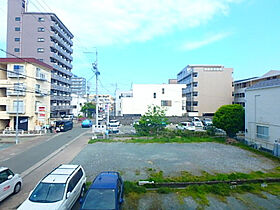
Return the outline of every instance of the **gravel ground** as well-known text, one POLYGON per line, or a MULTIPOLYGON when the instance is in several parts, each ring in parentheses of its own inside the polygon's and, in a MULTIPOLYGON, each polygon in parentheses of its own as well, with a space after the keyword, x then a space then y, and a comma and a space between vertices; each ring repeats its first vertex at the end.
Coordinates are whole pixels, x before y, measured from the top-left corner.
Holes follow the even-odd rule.
MULTIPOLYGON (((243 194, 241 195, 237 195, 237 197, 228 196, 225 203, 221 201, 212 196, 208 196, 209 205, 204 208, 206 210, 234 210, 238 209, 239 210, 262 209, 273 210, 279 209, 280 198, 266 193, 267 199, 262 198, 252 194, 243 194)), ((174 210, 174 209, 179 210, 184 210, 186 209, 191 210, 202 209, 191 197, 184 197, 183 202, 179 200, 176 194, 172 193, 168 194, 146 193, 139 200, 138 205, 138 209, 145 210, 155 209, 174 210)), ((124 203, 123 210, 131 209, 128 203, 124 203)))
POLYGON ((89 181, 93 180, 96 175, 102 171, 115 170, 120 172, 125 180, 134 180, 145 179, 148 175, 148 169, 150 168, 164 171, 164 175, 169 175, 176 176, 182 171, 187 171, 198 176, 203 171, 214 173, 247 172, 260 170, 263 171, 276 167, 276 163, 268 159, 238 148, 233 146, 214 143, 202 143, 180 144, 175 143, 161 144, 144 144, 122 143, 97 143, 89 145, 81 151, 79 155, 76 156, 72 162, 74 164, 81 164, 85 170, 89 181))

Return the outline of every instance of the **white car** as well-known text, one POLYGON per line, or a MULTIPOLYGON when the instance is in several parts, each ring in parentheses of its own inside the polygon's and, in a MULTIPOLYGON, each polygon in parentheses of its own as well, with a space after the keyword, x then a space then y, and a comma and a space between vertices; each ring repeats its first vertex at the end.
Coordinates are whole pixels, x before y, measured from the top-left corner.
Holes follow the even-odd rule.
POLYGON ((192 121, 196 127, 203 127, 203 123, 201 121, 198 117, 194 117, 192 120, 192 121))
POLYGON ((193 123, 191 122, 181 122, 180 124, 176 126, 178 128, 176 129, 184 130, 188 130, 195 131, 195 127, 193 123))
POLYGON ((14 194, 18 193, 21 189, 22 183, 22 179, 19 174, 15 174, 9 169, 5 167, 0 167, 0 202, 6 198, 10 195, 14 193, 14 194))
POLYGON ((18 209, 19 210, 66 210, 71 209, 77 200, 84 195, 86 178, 85 173, 83 169, 80 165, 61 165, 56 168, 50 173, 41 180, 27 198, 18 209))
POLYGON ((120 122, 116 120, 110 120, 108 126, 109 132, 112 133, 118 133, 120 128, 120 122))

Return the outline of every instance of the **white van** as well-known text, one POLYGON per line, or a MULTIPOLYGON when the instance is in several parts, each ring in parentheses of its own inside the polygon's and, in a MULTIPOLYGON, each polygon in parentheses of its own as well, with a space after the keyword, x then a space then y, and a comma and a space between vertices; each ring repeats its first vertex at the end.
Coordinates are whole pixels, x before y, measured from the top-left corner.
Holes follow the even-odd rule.
POLYGON ((50 173, 41 180, 27 198, 17 210, 50 210, 55 209, 66 210, 71 209, 77 200, 84 195, 85 189, 86 178, 85 173, 83 169, 80 165, 61 165, 56 168, 50 173))

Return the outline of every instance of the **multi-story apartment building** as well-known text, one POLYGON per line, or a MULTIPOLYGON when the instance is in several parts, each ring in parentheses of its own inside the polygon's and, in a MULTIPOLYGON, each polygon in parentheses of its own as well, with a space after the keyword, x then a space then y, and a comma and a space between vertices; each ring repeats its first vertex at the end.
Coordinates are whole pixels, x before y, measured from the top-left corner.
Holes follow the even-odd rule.
POLYGON ((0 131, 8 127, 14 129, 15 129, 16 120, 16 116, 18 112, 18 128, 21 130, 33 130, 37 127, 49 123, 50 113, 50 99, 51 73, 52 67, 34 58, 0 58, 0 69, 1 67, 0 76, 0 131))
POLYGON ((232 104, 233 96, 232 98, 233 90, 233 85, 232 87, 233 79, 232 75, 233 71, 233 68, 226 68, 221 65, 188 65, 181 71, 177 75, 178 84, 186 84, 186 87, 183 91, 183 95, 186 96, 186 108, 189 116, 210 116, 214 114, 220 106, 230 104, 232 104))
POLYGON ((245 92, 246 88, 250 87, 258 83, 258 82, 275 79, 279 79, 280 77, 280 71, 274 70, 272 70, 260 77, 254 77, 246 79, 234 81, 234 99, 233 103, 236 104, 241 104, 244 108, 246 103, 245 96, 245 92))
POLYGON ((79 77, 75 75, 73 75, 71 79, 72 84, 71 87, 72 89, 72 93, 80 96, 85 96, 87 94, 86 87, 86 79, 82 77, 79 77))
POLYGON ((182 89, 187 86, 183 84, 133 84, 132 95, 130 92, 124 93, 119 93, 123 95, 116 95, 120 98, 116 101, 116 105, 117 109, 116 112, 117 116, 133 116, 133 115, 137 116, 145 114, 148 110, 148 107, 153 105, 162 107, 166 112, 166 116, 182 116, 186 114, 185 105, 185 99, 182 95, 182 89))
POLYGON ((53 118, 64 114, 68 114, 71 108, 70 104, 71 100, 71 87, 70 89, 72 73, 71 74, 73 56, 72 58, 73 35, 58 17, 53 13, 27 12, 27 5, 26 0, 8 0, 7 33, 7 57, 32 57, 44 62, 52 66, 51 87, 51 114, 53 118))

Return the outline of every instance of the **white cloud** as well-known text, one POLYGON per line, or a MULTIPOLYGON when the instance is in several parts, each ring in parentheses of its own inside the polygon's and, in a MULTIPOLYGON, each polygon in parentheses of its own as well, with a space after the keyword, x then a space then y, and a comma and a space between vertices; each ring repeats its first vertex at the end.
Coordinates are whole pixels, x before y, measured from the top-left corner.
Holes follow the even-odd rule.
POLYGON ((220 33, 210 36, 209 36, 204 39, 199 41, 187 42, 186 43, 182 45, 181 49, 184 50, 192 50, 203 47, 203 46, 216 42, 225 38, 231 35, 231 33, 227 32, 222 32, 224 33, 220 33))
MULTIPOLYGON (((38 11, 38 7, 41 11, 49 10, 42 2, 45 1, 50 7, 73 33, 76 37, 74 41, 76 45, 87 47, 136 42, 142 42, 167 33, 173 33, 176 29, 183 30, 189 28, 198 26, 206 23, 210 20, 217 14, 227 14, 231 3, 240 2, 240 0, 150 0, 79 0, 81 1, 73 0, 29 0, 29 11, 38 11)), ((7 3, 0 2, 0 7, 5 8, 7 3)), ((0 27, 5 29, 5 24, 1 20, 0 27)), ((3 40, 5 32, 1 32, 0 39, 3 40)))

